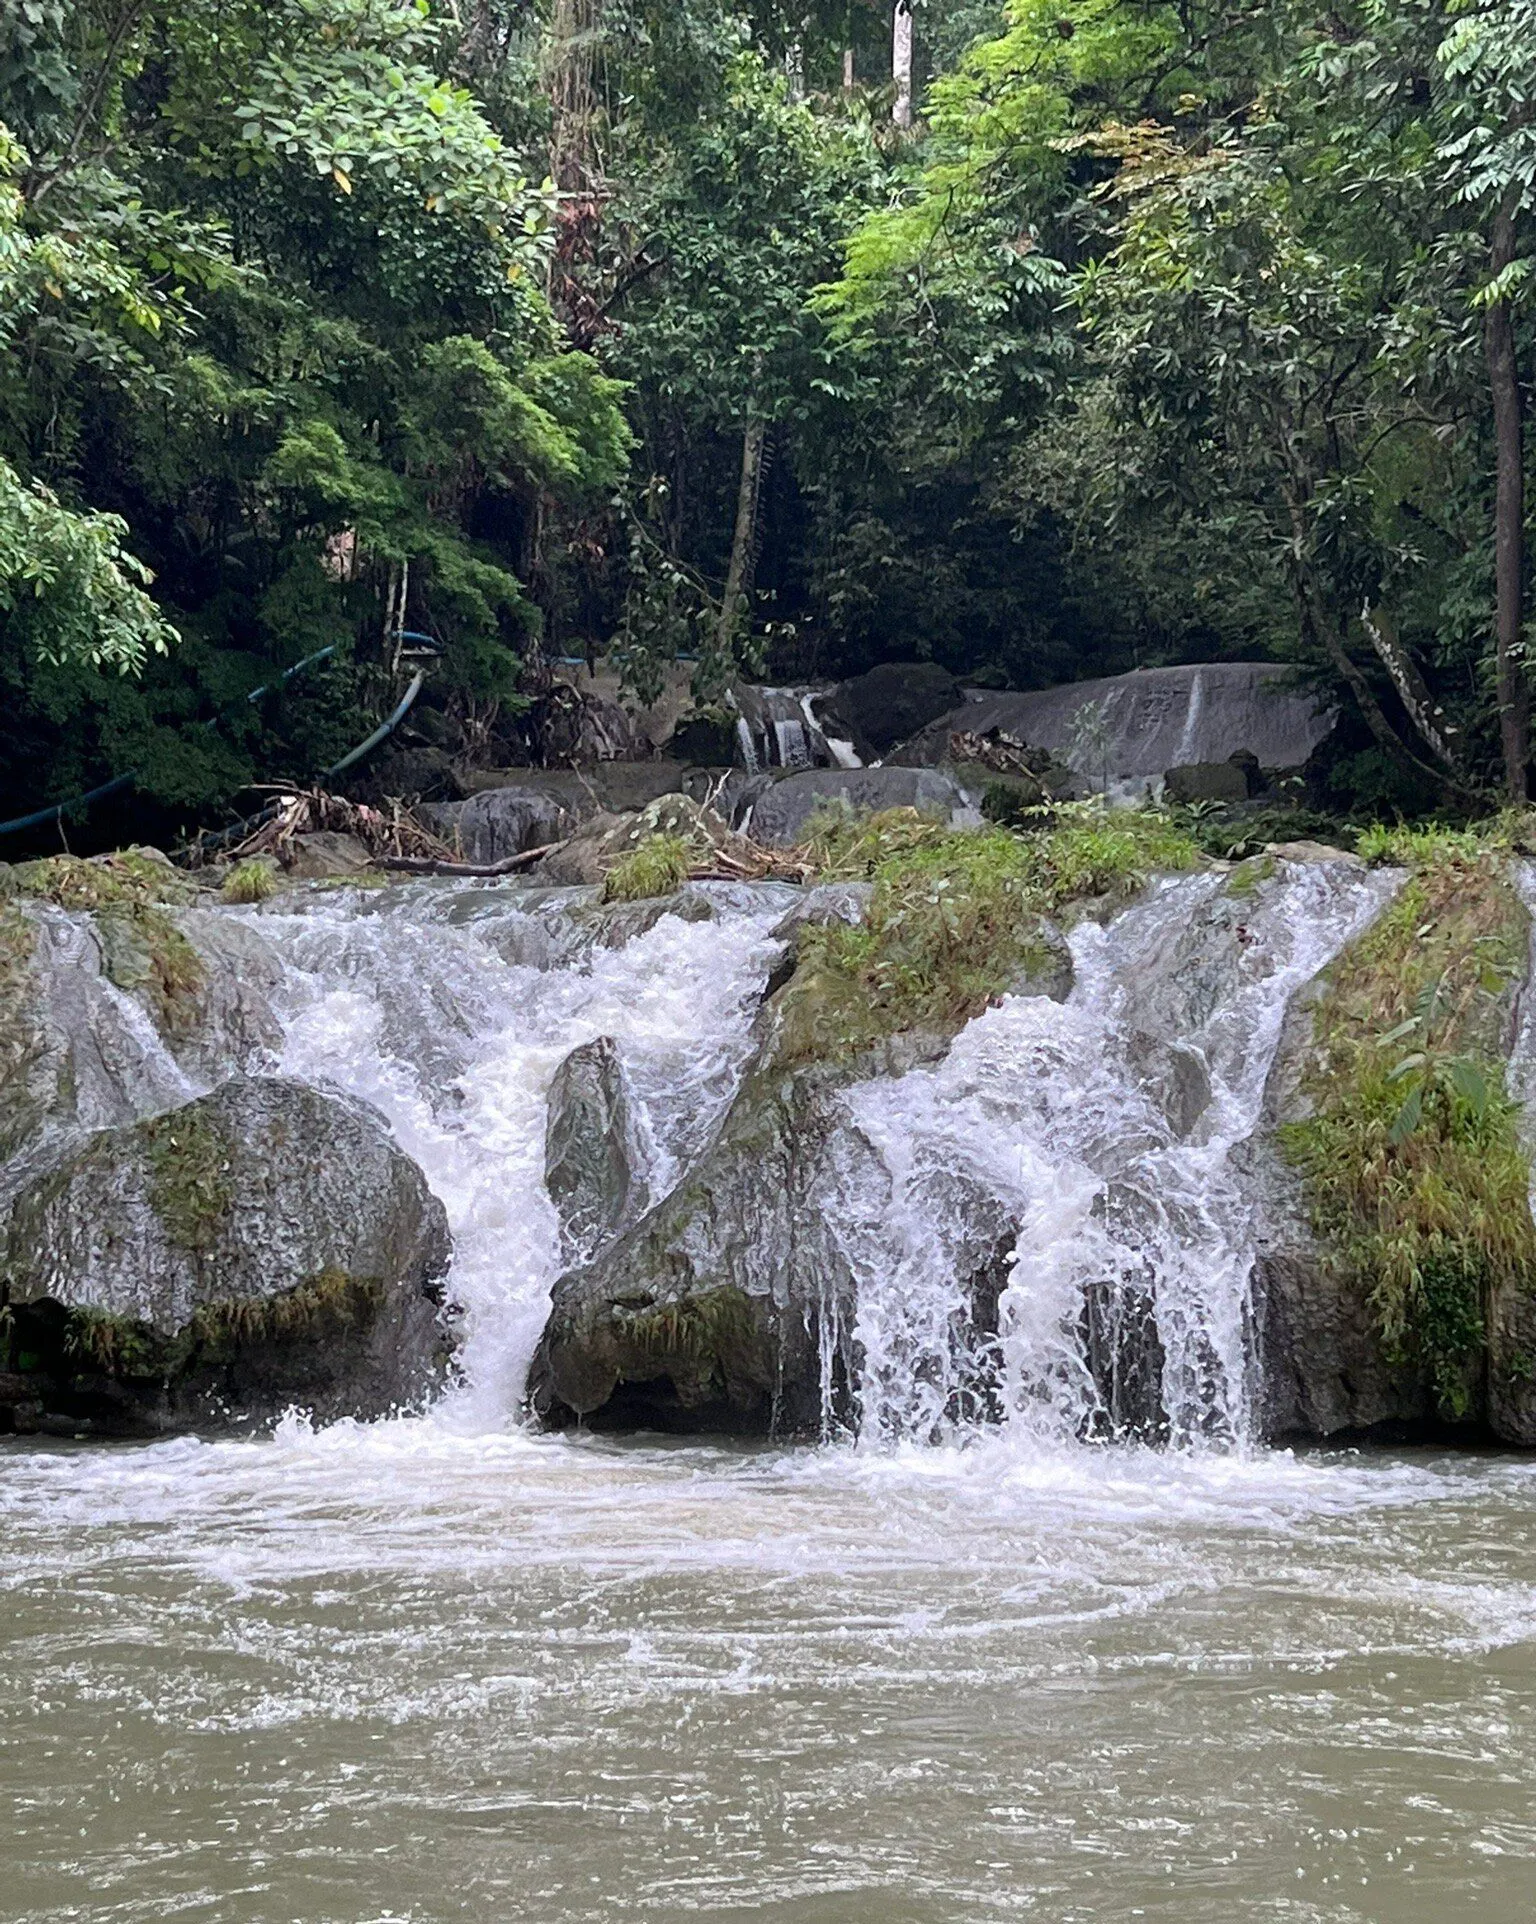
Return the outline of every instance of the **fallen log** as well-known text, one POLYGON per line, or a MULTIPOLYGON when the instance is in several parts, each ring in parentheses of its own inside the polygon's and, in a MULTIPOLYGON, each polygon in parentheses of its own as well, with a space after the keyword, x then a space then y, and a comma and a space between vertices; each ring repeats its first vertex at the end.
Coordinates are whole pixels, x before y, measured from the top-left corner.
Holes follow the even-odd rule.
POLYGON ((570 837, 525 851, 496 863, 487 865, 402 856, 377 858, 374 865, 382 870, 416 875, 491 879, 503 877, 534 865, 542 858, 565 848, 570 837))

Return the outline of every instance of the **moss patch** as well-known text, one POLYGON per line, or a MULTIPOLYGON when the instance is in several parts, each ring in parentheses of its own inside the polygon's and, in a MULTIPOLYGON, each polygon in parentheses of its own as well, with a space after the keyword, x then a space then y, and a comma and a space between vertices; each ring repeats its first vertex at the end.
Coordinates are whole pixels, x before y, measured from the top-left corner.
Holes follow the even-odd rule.
POLYGON ((1313 1021, 1318 1056, 1304 1083, 1316 1113, 1281 1130, 1282 1147, 1306 1179, 1315 1226, 1344 1270, 1368 1293, 1389 1359, 1424 1362, 1447 1414, 1467 1414, 1469 1371, 1484 1349, 1489 1294, 1497 1286, 1529 1287, 1536 1278, 1536 1236, 1528 1205, 1529 1171, 1503 1075, 1503 1044, 1513 994, 1526 966, 1528 919, 1495 848, 1456 832, 1384 831, 1381 846, 1415 867, 1394 905, 1335 964, 1313 1021))
POLYGON ((602 898, 604 902, 625 902, 666 896, 676 892, 687 881, 693 861, 693 853, 688 842, 682 835, 664 832, 649 835, 635 847, 618 858, 604 878, 602 898))
MULTIPOLYGON (((69 1366, 122 1381, 173 1381, 201 1365, 224 1362, 242 1350, 273 1343, 324 1339, 372 1321, 384 1301, 384 1286, 378 1279, 327 1268, 283 1294, 261 1299, 215 1301, 198 1307, 186 1328, 170 1337, 138 1319, 87 1309, 69 1310, 63 1326, 63 1359, 69 1366)), ((33 1366, 46 1367, 46 1357, 32 1357, 33 1366)))
MULTIPOLYGON (((0 1093, 7 1090, 13 1078, 22 1072, 35 1054, 36 1036, 28 1011, 36 992, 31 966, 36 934, 24 916, 11 905, 0 904, 0 1093)), ((0 1115, 0 1155, 14 1147, 13 1135, 24 1133, 24 1127, 14 1131, 7 1126, 16 1104, 7 1097, 0 1115)))
POLYGON ((262 1343, 321 1337, 371 1322, 384 1302, 384 1286, 379 1278, 356 1276, 336 1268, 326 1268, 285 1293, 266 1298, 219 1301, 201 1306, 194 1314, 190 1328, 195 1341, 218 1353, 262 1343))
POLYGON ((736 1286, 725 1285, 643 1310, 614 1309, 614 1327, 625 1347, 649 1365, 666 1370, 680 1392, 702 1395, 723 1389, 762 1344, 757 1318, 748 1297, 736 1286))
POLYGON ((97 911, 94 918, 101 941, 105 974, 119 987, 142 994, 162 1031, 176 1037, 195 1028, 207 974, 197 951, 162 908, 151 904, 114 904, 97 911))
POLYGON ((185 905, 201 893, 195 884, 162 861, 132 850, 92 859, 62 856, 27 862, 0 872, 0 894, 48 901, 66 909, 89 910, 162 904, 185 905))
POLYGON ((229 1147, 220 1130, 196 1109, 186 1109, 145 1123, 142 1130, 151 1171, 151 1203, 172 1239, 193 1255, 205 1255, 213 1248, 233 1200, 229 1174, 229 1147))
POLYGON ((1277 867, 1276 859, 1268 854, 1245 859, 1234 869, 1226 884, 1226 893, 1241 900, 1252 898, 1264 884, 1274 877, 1277 867))
POLYGON ((1042 920, 1090 897, 1121 900, 1141 887, 1152 870, 1193 868, 1200 857, 1192 842, 1158 813, 1084 808, 1059 809, 1048 824, 1024 835, 998 828, 954 832, 910 809, 887 811, 857 822, 824 816, 811 823, 808 845, 823 876, 874 880, 867 919, 857 927, 835 922, 803 931, 796 973, 777 999, 780 1061, 846 1056, 892 1035, 913 1029, 951 1034, 1024 978, 1047 970, 1052 956, 1042 920))

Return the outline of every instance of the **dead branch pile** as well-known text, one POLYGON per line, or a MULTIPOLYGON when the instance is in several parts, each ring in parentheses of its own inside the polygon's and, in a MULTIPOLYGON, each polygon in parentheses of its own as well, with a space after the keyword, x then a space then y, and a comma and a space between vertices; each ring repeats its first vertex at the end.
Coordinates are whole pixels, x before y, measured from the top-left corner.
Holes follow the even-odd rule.
POLYGON ((266 854, 284 863, 300 836, 324 830, 348 834, 360 841, 374 858, 405 857, 428 861, 454 862, 459 852, 429 830, 396 798, 381 808, 358 804, 320 789, 280 788, 269 790, 273 798, 252 831, 228 853, 236 861, 266 854))
POLYGON ((1001 728, 994 728, 983 733, 957 731, 951 734, 950 754, 953 760, 976 763, 1000 773, 1018 773, 1037 781, 1042 779, 1033 762, 1044 764, 1048 756, 1033 754, 1022 740, 1001 728))

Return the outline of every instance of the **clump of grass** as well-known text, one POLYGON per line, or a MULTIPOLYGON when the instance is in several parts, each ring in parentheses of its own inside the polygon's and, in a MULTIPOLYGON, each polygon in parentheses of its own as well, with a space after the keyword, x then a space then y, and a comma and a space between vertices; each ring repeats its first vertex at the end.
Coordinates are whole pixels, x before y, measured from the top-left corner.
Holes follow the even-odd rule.
POLYGON ((846 1056, 904 1030, 951 1034, 1021 980, 1049 969, 1052 949, 1042 921, 1087 896, 1118 898, 1134 893, 1154 869, 1188 869, 1200 860, 1195 845, 1160 814, 1075 805, 1053 810, 1032 833, 1019 835, 999 827, 956 831, 912 809, 889 810, 860 820, 828 813, 813 818, 804 848, 825 878, 874 880, 874 891, 862 924, 830 923, 803 931, 795 974, 778 999, 778 1060, 846 1056))
POLYGON ((1506 845, 1495 821, 1480 829, 1458 829, 1435 823, 1414 827, 1375 823, 1359 831, 1356 840, 1356 853, 1373 865, 1397 866, 1427 870, 1458 861, 1473 862, 1486 851, 1506 845))
POLYGON ((238 905, 255 905, 270 899, 276 892, 279 885, 277 873, 270 862, 257 858, 237 862, 225 877, 220 890, 221 899, 228 903, 238 905))
POLYGON ((1030 889, 1031 864, 1024 842, 1002 830, 953 833, 927 829, 876 864, 868 916, 859 926, 836 922, 804 930, 795 975, 779 1000, 779 1058, 846 1055, 891 1034, 914 1028, 951 1032, 987 1006, 1042 950, 1042 936, 1030 889))
POLYGON ((602 898, 603 902, 627 902, 665 896, 675 893, 687 880, 692 866, 692 853, 688 842, 683 836, 673 833, 656 833, 650 835, 620 857, 608 871, 604 879, 602 898))
POLYGON ((944 817, 905 806, 866 814, 855 810, 844 801, 831 801, 820 804, 808 819, 798 851, 822 881, 871 879, 883 863, 948 833, 944 817))
POLYGON ((1057 805, 1043 814, 1046 826, 1027 839, 1032 861, 1031 886, 1039 909, 1053 914, 1068 904, 1087 897, 1122 898, 1138 892, 1153 871, 1187 871, 1200 865, 1201 851, 1193 838, 1167 815, 1155 809, 1115 809, 1093 802, 1057 805))
POLYGON ((1501 1049, 1513 987, 1523 972, 1529 925, 1496 851, 1456 831, 1383 831, 1369 843, 1375 859, 1408 859, 1416 869, 1390 909, 1336 964, 1313 1024, 1318 1058, 1305 1083, 1315 1114, 1281 1130, 1281 1145, 1306 1179, 1314 1223, 1342 1267, 1368 1294, 1389 1359, 1426 1365, 1442 1408, 1454 1417, 1467 1414, 1469 1368, 1484 1348, 1490 1292, 1502 1286, 1529 1288, 1536 1280, 1536 1233, 1529 1210, 1529 1166, 1516 1129, 1517 1107, 1505 1093, 1501 1049))

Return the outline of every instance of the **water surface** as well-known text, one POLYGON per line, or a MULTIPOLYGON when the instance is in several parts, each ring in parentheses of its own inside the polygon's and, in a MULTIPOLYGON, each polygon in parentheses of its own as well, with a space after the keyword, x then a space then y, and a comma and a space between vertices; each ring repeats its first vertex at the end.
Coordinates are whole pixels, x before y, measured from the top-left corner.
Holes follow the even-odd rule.
POLYGON ((1003 1436, 960 1451, 753 1450, 461 1432, 439 1417, 313 1434, 291 1423, 272 1441, 111 1448, 8 1444, 0 1456, 0 1916, 20 1922, 218 1920, 218 1924, 556 1924, 609 1917, 770 1918, 786 1924, 952 1924, 974 1918, 1443 1924, 1451 1916, 1524 1924, 1536 1895, 1536 1468, 1512 1457, 1051 1450, 1003 1436))

